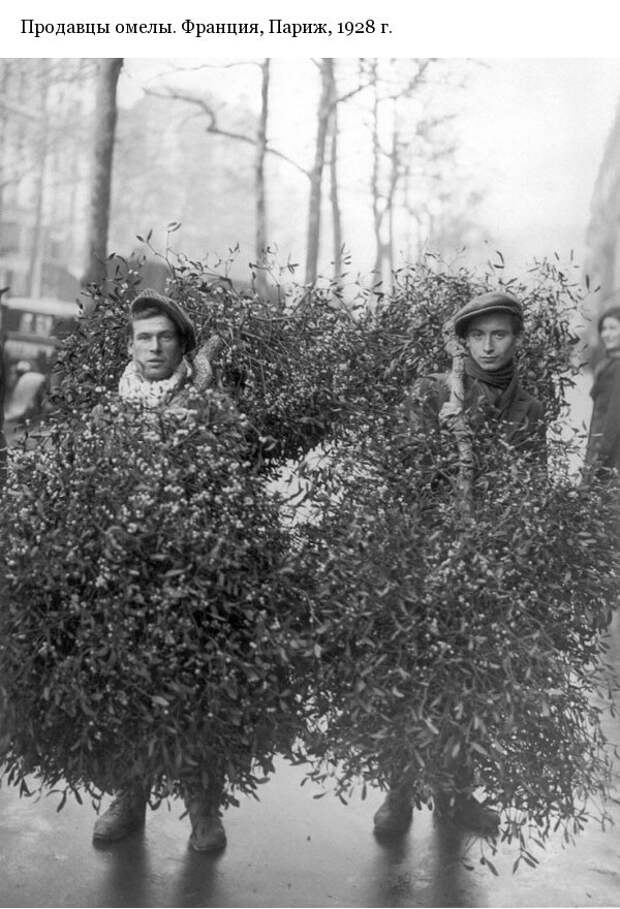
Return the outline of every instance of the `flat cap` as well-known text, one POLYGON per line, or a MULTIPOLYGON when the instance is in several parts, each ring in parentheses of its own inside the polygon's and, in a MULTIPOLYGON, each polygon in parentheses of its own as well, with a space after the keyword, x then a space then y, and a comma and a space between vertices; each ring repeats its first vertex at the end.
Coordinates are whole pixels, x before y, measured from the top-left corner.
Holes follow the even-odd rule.
POLYGON ((457 312, 454 318, 454 329, 457 336, 464 337, 470 322, 476 317, 497 312, 511 315, 517 318, 521 328, 523 324, 523 313, 521 305, 515 297, 503 292, 492 291, 475 296, 457 312))
POLYGON ((154 308, 170 318, 176 326, 184 346, 186 353, 192 351, 197 344, 194 326, 184 310, 177 302, 153 289, 144 289, 133 300, 130 307, 130 314, 132 319, 139 319, 142 313, 154 308))

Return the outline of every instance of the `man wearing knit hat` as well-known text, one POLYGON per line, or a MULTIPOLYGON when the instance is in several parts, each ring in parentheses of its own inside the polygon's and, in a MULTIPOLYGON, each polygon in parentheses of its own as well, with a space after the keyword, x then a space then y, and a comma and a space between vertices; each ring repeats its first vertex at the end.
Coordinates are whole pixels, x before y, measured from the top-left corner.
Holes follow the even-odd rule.
MULTIPOLYGON (((407 402, 411 431, 422 438, 442 440, 441 428, 451 429, 454 433, 465 432, 471 441, 475 469, 478 475, 488 467, 498 469, 498 444, 506 452, 544 463, 546 458, 545 423, 541 403, 522 387, 515 362, 515 355, 523 328, 523 314, 519 300, 504 292, 488 292, 474 297, 455 314, 453 324, 457 345, 463 358, 463 399, 454 404, 449 374, 437 374, 417 379, 407 402)), ((455 766, 453 772, 455 780, 459 780, 463 791, 434 793, 435 813, 466 829, 480 833, 492 834, 497 830, 499 815, 467 793, 472 783, 467 774, 455 766)), ((397 835, 406 832, 412 818, 412 800, 408 786, 397 780, 374 817, 375 832, 380 835, 397 835)), ((438 480, 435 476, 428 484, 431 497, 438 480)))
MULTIPOLYGON (((131 357, 120 379, 119 394, 122 401, 157 412, 187 410, 190 389, 204 390, 212 381, 210 358, 216 350, 209 343, 196 352, 191 362, 185 356, 196 349, 196 337, 193 325, 180 304, 150 288, 141 292, 131 304, 128 344, 128 351, 131 357)), ((219 802, 224 782, 223 778, 212 781, 208 790, 200 784, 186 782, 186 803, 192 828, 190 844, 195 851, 206 852, 222 848, 226 843, 225 831, 219 816, 219 802)), ((93 837, 96 841, 117 841, 144 825, 149 789, 148 780, 117 792, 114 801, 95 823, 93 837)))

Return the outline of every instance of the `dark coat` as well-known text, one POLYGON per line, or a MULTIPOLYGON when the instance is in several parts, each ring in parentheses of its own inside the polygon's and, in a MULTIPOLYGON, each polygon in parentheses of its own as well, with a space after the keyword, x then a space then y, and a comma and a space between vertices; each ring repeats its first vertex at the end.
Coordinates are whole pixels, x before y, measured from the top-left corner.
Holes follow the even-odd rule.
POLYGON ((0 346, 0 492, 4 485, 6 478, 6 465, 7 451, 6 440, 3 432, 4 410, 5 393, 6 389, 5 383, 4 360, 2 348, 0 346))
POLYGON ((620 358, 607 358, 596 368, 591 393, 593 400, 593 408, 585 461, 589 467, 615 468, 620 470, 620 358))
MULTIPOLYGON (((510 403, 501 414, 486 402, 478 384, 464 376, 464 410, 471 428, 474 449, 484 436, 486 443, 501 439, 519 454, 546 463, 546 426, 542 404, 521 386, 518 379, 510 403)), ((420 378, 414 383, 407 401, 408 415, 414 431, 440 438, 439 410, 450 399, 449 374, 443 373, 420 378)))

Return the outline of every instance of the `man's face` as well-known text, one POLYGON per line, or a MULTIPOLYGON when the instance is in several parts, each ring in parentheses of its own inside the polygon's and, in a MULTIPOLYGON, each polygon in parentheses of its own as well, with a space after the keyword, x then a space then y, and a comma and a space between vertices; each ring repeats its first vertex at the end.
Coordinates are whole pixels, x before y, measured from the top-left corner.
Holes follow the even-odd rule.
POLYGON ((620 321, 614 316, 607 316, 603 321, 600 334, 605 349, 609 353, 620 351, 620 321))
POLYGON ((509 363, 513 358, 517 343, 517 336, 514 331, 511 319, 508 314, 500 313, 492 314, 475 317, 469 325, 465 337, 465 344, 472 358, 485 371, 496 371, 509 363))
POLYGON ((169 378, 174 372, 183 358, 183 349, 176 326, 170 318, 164 315, 156 315, 132 321, 132 338, 128 346, 129 352, 138 370, 146 381, 155 381, 169 378))

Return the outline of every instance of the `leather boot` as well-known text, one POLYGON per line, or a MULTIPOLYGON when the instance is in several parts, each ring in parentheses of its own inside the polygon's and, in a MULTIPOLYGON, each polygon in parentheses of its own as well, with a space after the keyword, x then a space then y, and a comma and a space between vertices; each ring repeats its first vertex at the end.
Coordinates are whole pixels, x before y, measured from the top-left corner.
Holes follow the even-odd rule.
POLYGON ((194 851, 201 852, 215 851, 224 848, 227 842, 224 828, 217 808, 212 799, 203 794, 193 795, 185 799, 192 829, 189 841, 190 846, 194 851))
POLYGON ((498 812, 480 803, 472 795, 440 793, 435 796, 435 812, 439 819, 449 821, 465 830, 483 835, 493 835, 497 833, 500 821, 500 816, 498 812))
POLYGON ((115 841, 123 838, 144 825, 147 800, 147 795, 143 787, 137 786, 119 791, 109 807, 96 821, 93 830, 93 839, 104 841, 115 841))
POLYGON ((403 789, 394 789, 389 791, 383 803, 374 815, 374 832, 379 835, 394 836, 405 833, 411 824, 412 818, 412 799, 403 789))

